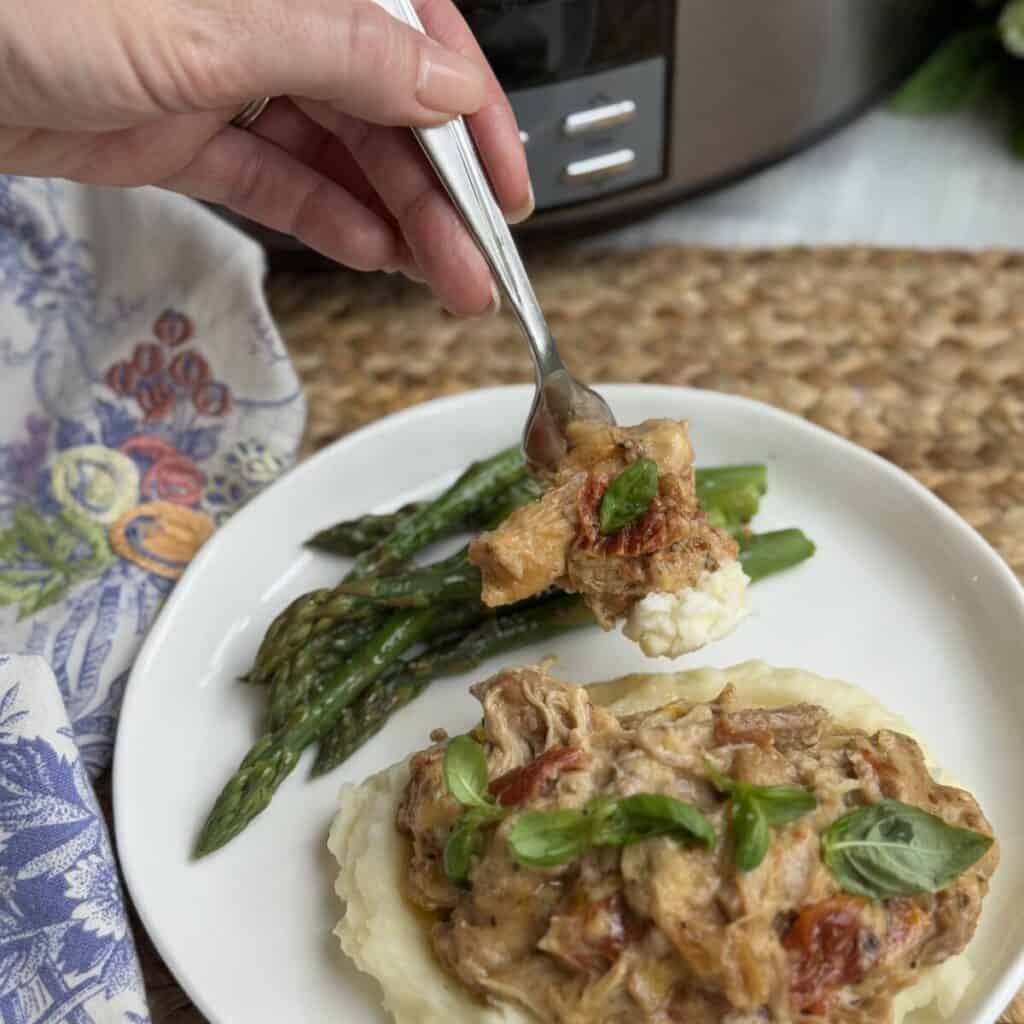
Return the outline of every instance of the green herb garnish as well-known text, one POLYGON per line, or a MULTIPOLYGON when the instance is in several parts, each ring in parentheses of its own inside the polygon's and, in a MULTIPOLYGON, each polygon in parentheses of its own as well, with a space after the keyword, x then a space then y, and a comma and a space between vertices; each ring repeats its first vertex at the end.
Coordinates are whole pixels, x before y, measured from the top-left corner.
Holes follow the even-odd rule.
POLYGON ((514 860, 526 867, 539 868, 562 864, 595 847, 622 847, 658 836, 668 836, 683 842, 696 843, 710 848, 715 842, 714 830, 709 820, 695 807, 668 796, 657 794, 638 794, 620 799, 598 797, 588 803, 583 810, 528 811, 517 819, 508 835, 509 850, 514 860))
POLYGON ((734 855, 736 866, 743 872, 751 871, 760 865, 767 853, 770 843, 770 827, 779 827, 795 820, 817 807, 817 800, 812 792, 802 787, 787 785, 758 785, 730 779, 717 770, 712 763, 706 761, 706 770, 709 778, 719 791, 729 796, 731 803, 731 827, 733 832, 735 851, 734 855))
POLYGON ((468 736, 462 735, 451 740, 446 747, 443 762, 443 777, 448 792, 461 804, 468 807, 479 807, 494 803, 488 792, 488 770, 486 756, 482 747, 468 736))
POLYGON ((821 851, 824 863, 842 889, 852 893, 876 899, 941 890, 981 858, 991 847, 994 839, 980 833, 950 825, 938 817, 896 800, 886 800, 855 810, 837 819, 822 836, 821 851))
MULTIPOLYGON (((622 847, 658 836, 669 836, 678 840, 713 847, 715 840, 714 827, 698 808, 663 794, 636 794, 625 798, 595 797, 584 808, 520 813, 507 836, 510 854, 521 866, 541 868, 562 864, 595 847, 622 847)), ((498 806, 488 791, 487 761, 483 748, 468 736, 460 736, 448 742, 442 767, 446 789, 467 810, 451 830, 444 849, 443 862, 447 877, 455 884, 467 888, 473 859, 483 851, 483 829, 511 813, 498 806)))
POLYGON ((564 863, 579 856, 592 845, 592 822, 583 811, 571 809, 548 811, 533 811, 522 814, 513 825, 508 836, 509 849, 513 859, 522 865, 533 868, 548 867, 564 863))
POLYGON ((448 879, 459 887, 468 888, 470 871, 473 859, 483 851, 484 839, 482 830, 485 825, 494 820, 495 816, 479 808, 472 808, 461 817, 450 833, 443 852, 443 866, 448 879))
POLYGON ((446 747, 442 767, 444 781, 449 794, 467 809, 449 834, 443 853, 443 864, 448 879, 460 887, 467 887, 473 858, 483 850, 483 828, 505 816, 488 792, 488 770, 485 752, 482 747, 468 736, 463 735, 453 738, 446 747))
POLYGON ((767 853, 770 843, 770 831, 767 819, 759 803, 748 794, 740 793, 732 794, 731 803, 731 825, 734 837, 734 861, 740 871, 747 872, 755 869, 763 860, 767 853))
POLYGON ((601 501, 599 511, 599 528, 602 535, 610 534, 636 521, 646 513, 658 491, 658 466, 652 459, 641 458, 627 466, 611 481, 601 501))

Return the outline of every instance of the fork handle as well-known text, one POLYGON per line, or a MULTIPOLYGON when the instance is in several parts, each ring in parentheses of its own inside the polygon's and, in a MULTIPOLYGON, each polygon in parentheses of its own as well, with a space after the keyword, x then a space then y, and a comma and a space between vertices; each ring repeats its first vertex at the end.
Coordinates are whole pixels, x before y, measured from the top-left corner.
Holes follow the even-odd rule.
MULTIPOLYGON (((440 126, 413 130, 414 135, 482 253, 527 338, 535 364, 538 385, 550 374, 564 367, 515 243, 478 156, 464 119, 459 116, 440 126)), ((421 32, 426 32, 410 0, 377 0, 378 4, 399 20, 421 32)))

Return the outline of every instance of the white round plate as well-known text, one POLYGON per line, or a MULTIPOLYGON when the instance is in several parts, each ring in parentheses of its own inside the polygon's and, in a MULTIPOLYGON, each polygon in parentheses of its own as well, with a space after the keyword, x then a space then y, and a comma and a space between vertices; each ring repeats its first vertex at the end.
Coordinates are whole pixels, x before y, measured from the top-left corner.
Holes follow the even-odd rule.
MULTIPOLYGON (((268 810, 226 848, 197 863, 189 852, 211 803, 258 733, 262 696, 235 680, 247 668, 268 623, 293 596, 339 579, 345 564, 302 548, 302 540, 333 521, 433 494, 469 463, 516 441, 530 403, 532 388, 516 387, 475 392, 415 407, 347 437, 294 469, 237 515, 207 544, 173 592, 136 662, 124 704, 116 750, 114 788, 118 846, 129 889, 149 933, 181 985, 213 1022, 384 1024, 374 984, 350 967, 330 933, 340 913, 332 888, 334 869, 324 844, 340 783, 363 778, 427 744, 430 728, 466 729, 476 716, 466 676, 438 681, 333 776, 307 782, 311 751, 278 792, 268 810)), ((911 478, 881 459, 792 415, 734 396, 665 387, 624 385, 601 388, 622 423, 658 416, 687 418, 700 464, 764 461, 769 465, 769 491, 756 525, 761 530, 799 525, 818 543, 818 554, 802 566, 752 587, 750 618, 728 639, 677 662, 648 661, 621 634, 586 630, 503 659, 522 663, 555 652, 562 676, 585 683, 631 671, 732 664, 755 656, 780 666, 796 666, 859 684, 912 723, 951 773, 976 794, 1001 840, 1002 858, 970 955, 979 973, 954 1023, 990 1024, 1024 981, 1024 686, 1024 592, 1001 560, 970 527, 911 478)), ((496 660, 472 674, 479 679, 501 665, 496 660)))

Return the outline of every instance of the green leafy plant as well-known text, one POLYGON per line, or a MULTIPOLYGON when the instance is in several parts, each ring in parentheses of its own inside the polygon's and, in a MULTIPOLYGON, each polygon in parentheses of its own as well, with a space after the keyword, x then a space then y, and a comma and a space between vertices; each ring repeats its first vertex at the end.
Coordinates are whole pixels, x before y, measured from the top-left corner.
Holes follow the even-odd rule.
POLYGON ((734 840, 734 859, 737 867, 744 872, 752 871, 764 860, 770 845, 770 828, 785 825, 814 810, 818 803, 815 795, 805 788, 791 785, 757 785, 730 779, 717 770, 713 764, 706 762, 706 771, 716 789, 730 798, 730 822, 734 840))
POLYGON ((951 33, 924 63, 905 81, 892 99, 892 108, 899 112, 917 115, 943 114, 983 102, 999 104, 1009 112, 1011 149, 1024 159, 1024 0, 1009 0, 1005 2, 964 5, 963 14, 951 33))
POLYGON ((877 899, 941 890, 980 859, 991 847, 994 839, 980 833, 950 825, 941 819, 918 808, 895 800, 886 800, 855 810, 836 820, 822 836, 822 860, 841 888, 855 894, 877 899))
POLYGON ((648 510, 658 491, 658 466, 652 459, 642 458, 630 464, 611 481, 600 503, 599 514, 600 533, 606 535, 612 533, 640 519, 648 510))

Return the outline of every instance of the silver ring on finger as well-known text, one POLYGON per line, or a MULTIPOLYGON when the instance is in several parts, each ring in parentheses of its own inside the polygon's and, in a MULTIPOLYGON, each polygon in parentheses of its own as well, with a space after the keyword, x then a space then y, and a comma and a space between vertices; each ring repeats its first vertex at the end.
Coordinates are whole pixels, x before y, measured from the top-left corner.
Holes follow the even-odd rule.
POLYGON ((265 111, 271 102, 272 96, 249 101, 230 122, 232 126, 244 130, 250 129, 265 111))

